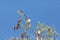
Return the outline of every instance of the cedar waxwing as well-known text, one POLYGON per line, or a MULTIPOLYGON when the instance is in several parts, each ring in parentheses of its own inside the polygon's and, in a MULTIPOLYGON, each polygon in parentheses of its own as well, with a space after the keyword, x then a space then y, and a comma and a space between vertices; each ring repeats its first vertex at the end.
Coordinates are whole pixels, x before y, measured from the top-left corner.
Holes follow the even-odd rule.
POLYGON ((13 28, 15 29, 13 30, 18 30, 20 28, 21 22, 23 20, 18 20, 17 26, 13 28))

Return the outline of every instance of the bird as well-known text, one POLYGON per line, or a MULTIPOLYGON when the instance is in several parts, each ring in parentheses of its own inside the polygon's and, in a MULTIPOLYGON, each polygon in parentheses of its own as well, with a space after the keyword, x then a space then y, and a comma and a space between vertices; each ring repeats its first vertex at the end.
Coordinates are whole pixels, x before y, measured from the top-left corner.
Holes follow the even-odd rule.
POLYGON ((14 30, 18 30, 20 27, 21 25, 21 21, 23 20, 19 19, 21 20, 18 20, 17 26, 14 26, 14 30))

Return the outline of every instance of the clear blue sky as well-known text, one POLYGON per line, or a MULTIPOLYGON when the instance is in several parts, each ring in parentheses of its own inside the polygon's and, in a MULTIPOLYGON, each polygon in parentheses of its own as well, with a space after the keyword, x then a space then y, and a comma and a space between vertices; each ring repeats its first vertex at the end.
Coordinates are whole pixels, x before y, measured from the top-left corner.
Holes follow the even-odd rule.
MULTIPOLYGON (((15 37, 16 36, 20 36, 20 32, 23 30, 20 31, 20 30, 14 32, 13 28, 14 26, 14 24, 15 26, 19 17, 18 13, 17 15, 17 10, 23 9, 27 16, 31 18, 32 24, 34 25, 39 21, 44 24, 51 25, 55 25, 55 27, 58 33, 60 33, 60 0, 0 0, 0 39, 5 40, 5 39, 8 40, 8 38, 12 37, 11 36, 15 37)), ((59 36, 58 39, 60 38, 59 36)))

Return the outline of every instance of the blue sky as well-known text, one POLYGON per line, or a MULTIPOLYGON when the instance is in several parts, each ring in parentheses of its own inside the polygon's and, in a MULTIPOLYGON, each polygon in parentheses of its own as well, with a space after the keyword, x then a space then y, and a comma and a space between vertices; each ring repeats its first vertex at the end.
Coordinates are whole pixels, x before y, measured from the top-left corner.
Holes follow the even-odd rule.
MULTIPOLYGON (((28 17, 30 17, 32 22, 31 22, 35 27, 38 21, 39 21, 44 24, 51 25, 55 25, 55 27, 58 33, 60 33, 59 29, 60 31, 60 0, 0 0, 0 39, 5 40, 5 39, 8 40, 11 36, 15 37, 16 36, 20 36, 21 35, 20 32, 24 30, 21 29, 21 31, 19 30, 14 32, 13 28, 14 26, 15 24, 16 26, 19 16, 17 13, 17 10, 23 9, 27 16, 28 17)), ((58 40, 59 40, 60 37, 58 37, 58 40)))

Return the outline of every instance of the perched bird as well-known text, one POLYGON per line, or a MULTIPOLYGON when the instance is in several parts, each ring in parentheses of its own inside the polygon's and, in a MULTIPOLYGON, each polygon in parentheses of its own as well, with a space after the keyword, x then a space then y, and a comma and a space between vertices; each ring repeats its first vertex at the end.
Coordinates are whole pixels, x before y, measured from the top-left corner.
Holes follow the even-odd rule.
POLYGON ((17 26, 14 27, 14 30, 18 30, 20 28, 21 22, 23 20, 19 19, 21 20, 18 20, 17 26))
POLYGON ((24 40, 24 35, 25 37, 26 32, 23 32, 21 35, 22 40, 24 40))

